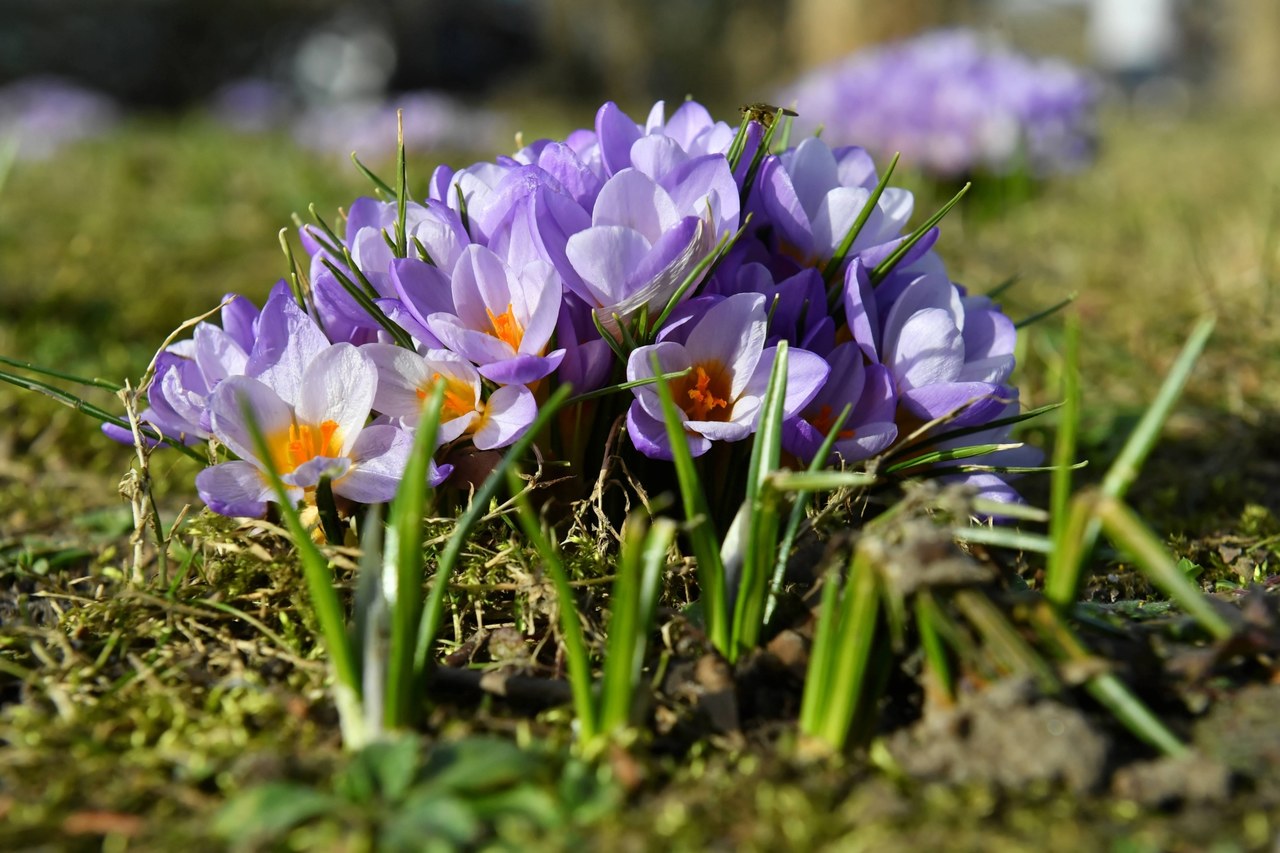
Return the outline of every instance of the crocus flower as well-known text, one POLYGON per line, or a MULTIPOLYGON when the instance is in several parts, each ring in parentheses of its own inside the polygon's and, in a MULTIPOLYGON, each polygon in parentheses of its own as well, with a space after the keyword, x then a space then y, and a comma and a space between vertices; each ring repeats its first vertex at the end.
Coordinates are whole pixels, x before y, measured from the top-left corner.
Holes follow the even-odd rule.
MULTIPOLYGON (((157 355, 155 373, 147 389, 148 407, 139 413, 139 420, 151 426, 164 436, 193 445, 210 437, 212 427, 208 405, 211 392, 227 377, 244 373, 255 340, 259 311, 248 299, 228 293, 224 298, 221 310, 221 326, 205 321, 196 324, 191 338, 177 342, 157 355)), ((133 442, 131 431, 107 423, 102 430, 110 437, 125 444, 133 442)), ((283 292, 282 282, 277 285, 277 292, 283 292)))
POLYGON ((737 229, 739 209, 738 191, 725 157, 710 155, 683 161, 658 180, 636 167, 616 173, 603 187, 592 212, 591 227, 570 236, 566 245, 566 256, 584 287, 578 294, 594 308, 603 326, 616 332, 615 314, 624 321, 645 307, 655 317, 723 235, 737 229))
POLYGON ((860 348, 851 341, 837 346, 828 357, 830 376, 811 401, 784 425, 783 444, 785 449, 807 463, 815 456, 840 413, 849 404, 854 408, 837 435, 831 457, 848 462, 858 461, 876 455, 891 446, 899 434, 895 420, 897 398, 888 369, 881 365, 867 364, 860 348))
MULTIPOLYGON (((878 180, 873 163, 865 150, 855 147, 832 150, 820 139, 812 136, 782 155, 770 155, 762 163, 753 202, 763 211, 765 221, 773 227, 778 250, 803 267, 822 266, 832 258, 865 207, 878 180)), ((913 211, 913 196, 908 190, 887 186, 852 244, 851 255, 888 243, 900 234, 913 211)))
POLYGON ((881 359, 889 370, 903 406, 915 416, 925 421, 951 415, 955 426, 977 425, 991 420, 1012 396, 1005 384, 1014 366, 1013 347, 1017 335, 1011 321, 983 297, 967 297, 942 274, 926 274, 909 282, 885 314, 881 336, 881 359))
MULTIPOLYGON (((395 298, 397 294, 391 280, 390 266, 394 257, 385 235, 396 238, 397 204, 364 197, 353 202, 348 211, 343 241, 357 267, 381 297, 395 298)), ((409 202, 406 206, 406 236, 409 257, 427 261, 419 253, 418 244, 427 250, 430 263, 448 274, 460 255, 463 247, 471 242, 457 213, 439 202, 429 201, 424 204, 409 202)), ((325 271, 324 260, 330 261, 352 277, 343 258, 334 256, 311 232, 311 228, 303 228, 302 235, 304 246, 312 253, 311 276, 315 277, 325 271)))
MULTIPOLYGON (((627 377, 630 382, 656 376, 651 361, 654 356, 662 373, 689 371, 686 375, 669 383, 693 456, 709 451, 712 441, 739 441, 756 431, 777 348, 765 348, 766 331, 765 298, 758 294, 738 294, 721 300, 707 310, 704 316, 690 329, 685 344, 669 340, 635 349, 628 359, 627 377)), ((627 412, 628 431, 635 446, 649 458, 672 459, 660 398, 651 384, 633 388, 635 399, 627 412)), ((793 348, 789 353, 784 417, 791 417, 813 398, 830 371, 825 361, 812 353, 793 348)))
POLYGON ((481 375, 470 362, 447 350, 429 350, 419 353, 401 347, 384 344, 370 344, 362 348, 378 368, 378 382, 373 404, 377 411, 402 421, 408 427, 418 423, 424 403, 429 397, 437 380, 445 382, 445 392, 438 430, 438 441, 443 444, 467 435, 478 450, 487 450, 504 447, 516 441, 529 427, 537 415, 537 405, 531 392, 523 385, 505 385, 492 392, 486 401, 482 396, 481 375))
POLYGON ((297 374, 275 373, 276 386, 247 376, 231 377, 219 385, 211 402, 214 435, 241 459, 209 467, 197 476, 196 485, 202 499, 216 512, 231 516, 261 517, 276 496, 266 475, 266 462, 258 456, 248 419, 254 419, 266 440, 271 462, 288 488, 290 499, 297 501, 328 477, 335 495, 362 503, 386 502, 394 497, 412 449, 412 434, 397 426, 385 423, 366 426, 379 376, 373 360, 354 346, 342 342, 323 349, 297 374))
POLYGON ((559 315, 561 283, 553 268, 544 262, 534 261, 515 271, 489 249, 475 244, 466 247, 453 271, 451 286, 456 313, 438 312, 427 317, 427 327, 445 346, 476 364, 482 376, 500 384, 529 384, 545 377, 555 370, 564 356, 562 349, 547 353, 546 349, 559 315))

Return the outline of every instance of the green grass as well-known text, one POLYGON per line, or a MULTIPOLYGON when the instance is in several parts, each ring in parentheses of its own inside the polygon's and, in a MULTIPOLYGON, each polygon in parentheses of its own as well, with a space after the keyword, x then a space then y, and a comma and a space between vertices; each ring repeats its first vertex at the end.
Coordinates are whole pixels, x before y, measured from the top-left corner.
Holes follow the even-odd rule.
MULTIPOLYGON (((87 846, 97 836, 72 832, 88 812, 140 815, 116 828, 143 846, 207 845, 210 817, 225 800, 262 782, 295 781, 322 791, 346 772, 300 566, 281 536, 249 537, 230 522, 201 515, 189 524, 196 550, 178 563, 176 591, 123 592, 129 521, 115 487, 132 454, 102 438, 90 421, 41 397, 0 386, 0 646, 0 826, 0 848, 60 841, 87 846)), ((955 278, 979 293, 1017 273, 1021 279, 1001 299, 1015 321, 1078 292, 1081 416, 1076 484, 1098 483, 1200 315, 1217 314, 1217 332, 1127 499, 1174 554, 1204 567, 1196 582, 1209 587, 1273 575, 1280 555, 1280 449, 1267 429, 1280 407, 1280 385, 1274 382, 1280 327, 1270 321, 1280 303, 1280 119, 1226 114, 1167 129, 1111 119, 1096 168, 1046 185, 1029 201, 978 216, 961 203, 948 217, 939 249, 955 278)), ((312 202, 326 215, 369 187, 350 164, 299 154, 284 138, 246 139, 193 122, 133 124, 114 137, 80 146, 55 163, 16 165, 0 195, 0 352, 87 376, 137 377, 168 331, 234 289, 259 300, 287 268, 274 234, 312 202)), ((676 699, 664 708, 680 758, 613 759, 601 802, 632 801, 594 815, 511 822, 531 846, 573 829, 602 849, 660 839, 675 850, 728 843, 776 848, 859 842, 864 846, 966 846, 1017 850, 1051 838, 1060 850, 1119 844, 1141 850, 1234 837, 1242 847, 1261 846, 1277 832, 1265 785, 1228 803, 1161 813, 1117 795, 1072 798, 1050 788, 1011 796, 983 784, 947 786, 905 780, 883 756, 803 763, 782 743, 758 735, 744 743, 725 733, 679 740, 688 723, 676 699)), ((549 674, 561 667, 551 649, 523 642, 506 658, 473 634, 477 607, 486 625, 513 627, 519 637, 556 618, 535 558, 514 546, 510 529, 489 518, 458 556, 444 627, 453 652, 490 670, 549 674)), ((492 699, 438 703, 427 722, 435 743, 482 731, 550 745, 533 778, 559 774, 569 734, 564 711, 516 712, 492 699)), ((613 571, 584 540, 571 539, 563 550, 565 582, 582 606, 582 639, 599 656, 607 626, 600 596, 613 571)), ((1057 401, 1064 343, 1061 322, 1053 317, 1027 329, 1018 376, 1027 407, 1057 401)), ((1141 610, 1152 592, 1117 555, 1104 551, 1105 573, 1083 593, 1097 600, 1095 622, 1141 610)), ((194 464, 167 453, 153 461, 165 521, 193 497, 194 464)), ((659 655, 686 643, 677 581, 661 602, 659 655)), ((361 807, 334 818, 341 835, 386 815, 361 807)), ((1048 477, 1022 480, 1034 504, 1049 506, 1048 477)), ((1214 730, 1200 723, 1179 734, 1196 743, 1214 743, 1214 730)), ((354 583, 352 558, 337 554, 344 595, 354 583)), ((535 795, 555 805, 575 796, 552 786, 535 795)), ((1032 424, 1025 432, 1048 448, 1049 427, 1032 424)), ((448 523, 428 520, 427 537, 447 535, 448 523)), ((411 176, 430 174, 426 161, 409 164, 411 176)), ((935 210, 949 193, 917 205, 935 210)))

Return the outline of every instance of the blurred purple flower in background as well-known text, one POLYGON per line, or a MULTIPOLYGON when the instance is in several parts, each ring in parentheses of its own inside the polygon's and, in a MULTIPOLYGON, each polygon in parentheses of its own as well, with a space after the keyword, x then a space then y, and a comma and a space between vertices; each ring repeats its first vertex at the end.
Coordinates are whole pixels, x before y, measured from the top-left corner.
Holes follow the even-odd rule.
POLYGON ((215 120, 240 133, 262 133, 285 126, 291 119, 295 109, 294 100, 287 88, 268 79, 251 77, 234 81, 219 88, 209 101, 208 110, 215 120))
POLYGON ((799 107, 798 129, 810 131, 823 126, 823 138, 834 144, 857 143, 884 157, 900 151, 904 161, 939 177, 955 177, 981 171, 1001 173, 1022 169, 1038 176, 1085 166, 1093 155, 1093 112, 1100 91, 1090 75, 1060 60, 1034 58, 1019 54, 993 39, 971 30, 950 29, 926 33, 905 41, 857 53, 831 65, 814 70, 778 95, 778 102, 799 107))
POLYGON ((34 77, 12 83, 0 89, 0 141, 13 136, 18 140, 17 156, 23 159, 38 160, 52 157, 63 145, 106 133, 119 122, 120 110, 113 100, 106 96, 57 78, 49 77, 34 77))

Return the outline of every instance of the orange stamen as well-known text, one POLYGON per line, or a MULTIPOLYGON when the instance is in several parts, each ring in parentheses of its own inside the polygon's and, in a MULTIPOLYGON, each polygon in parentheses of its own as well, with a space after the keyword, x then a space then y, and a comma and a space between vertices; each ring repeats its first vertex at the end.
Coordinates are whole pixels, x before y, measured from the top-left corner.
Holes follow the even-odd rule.
MULTIPOLYGON (((824 436, 830 432, 835 420, 835 416, 830 405, 824 404, 816 415, 808 419, 809 423, 820 433, 824 436)), ((854 437, 857 432, 853 429, 845 429, 838 432, 837 439, 846 439, 854 437)))
POLYGON ((686 393, 690 402, 684 409, 692 420, 711 420, 722 419, 729 414, 728 383, 718 365, 713 366, 711 374, 700 364, 695 367, 692 376, 685 379, 687 385, 692 378, 692 387, 686 387, 686 393), (725 409, 721 418, 714 417, 715 409, 725 409))
POLYGON ((511 346, 513 350, 518 351, 523 338, 524 330, 514 315, 513 305, 509 303, 505 312, 497 316, 490 309, 485 308, 490 321, 494 336, 511 346))
POLYGON ((341 455, 341 435, 339 426, 334 420, 324 420, 316 430, 309 425, 293 424, 289 427, 281 473, 291 472, 304 463, 318 456, 335 458, 341 455))
POLYGON ((445 421, 454 419, 475 411, 475 396, 471 385, 460 379, 453 377, 444 377, 438 372, 433 374, 430 382, 422 384, 416 392, 419 399, 425 401, 430 394, 434 383, 443 379, 445 383, 445 391, 440 420, 445 421))

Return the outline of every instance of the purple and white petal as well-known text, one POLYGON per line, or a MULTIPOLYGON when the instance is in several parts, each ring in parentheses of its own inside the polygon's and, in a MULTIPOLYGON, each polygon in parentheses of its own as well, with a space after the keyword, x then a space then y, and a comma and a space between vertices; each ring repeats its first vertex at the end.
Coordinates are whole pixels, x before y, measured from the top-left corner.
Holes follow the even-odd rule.
POLYGON ((225 516, 261 518, 266 515, 268 501, 274 500, 274 493, 261 470, 249 462, 241 461, 229 461, 204 469, 197 474, 195 483, 199 496, 212 511, 225 516))

